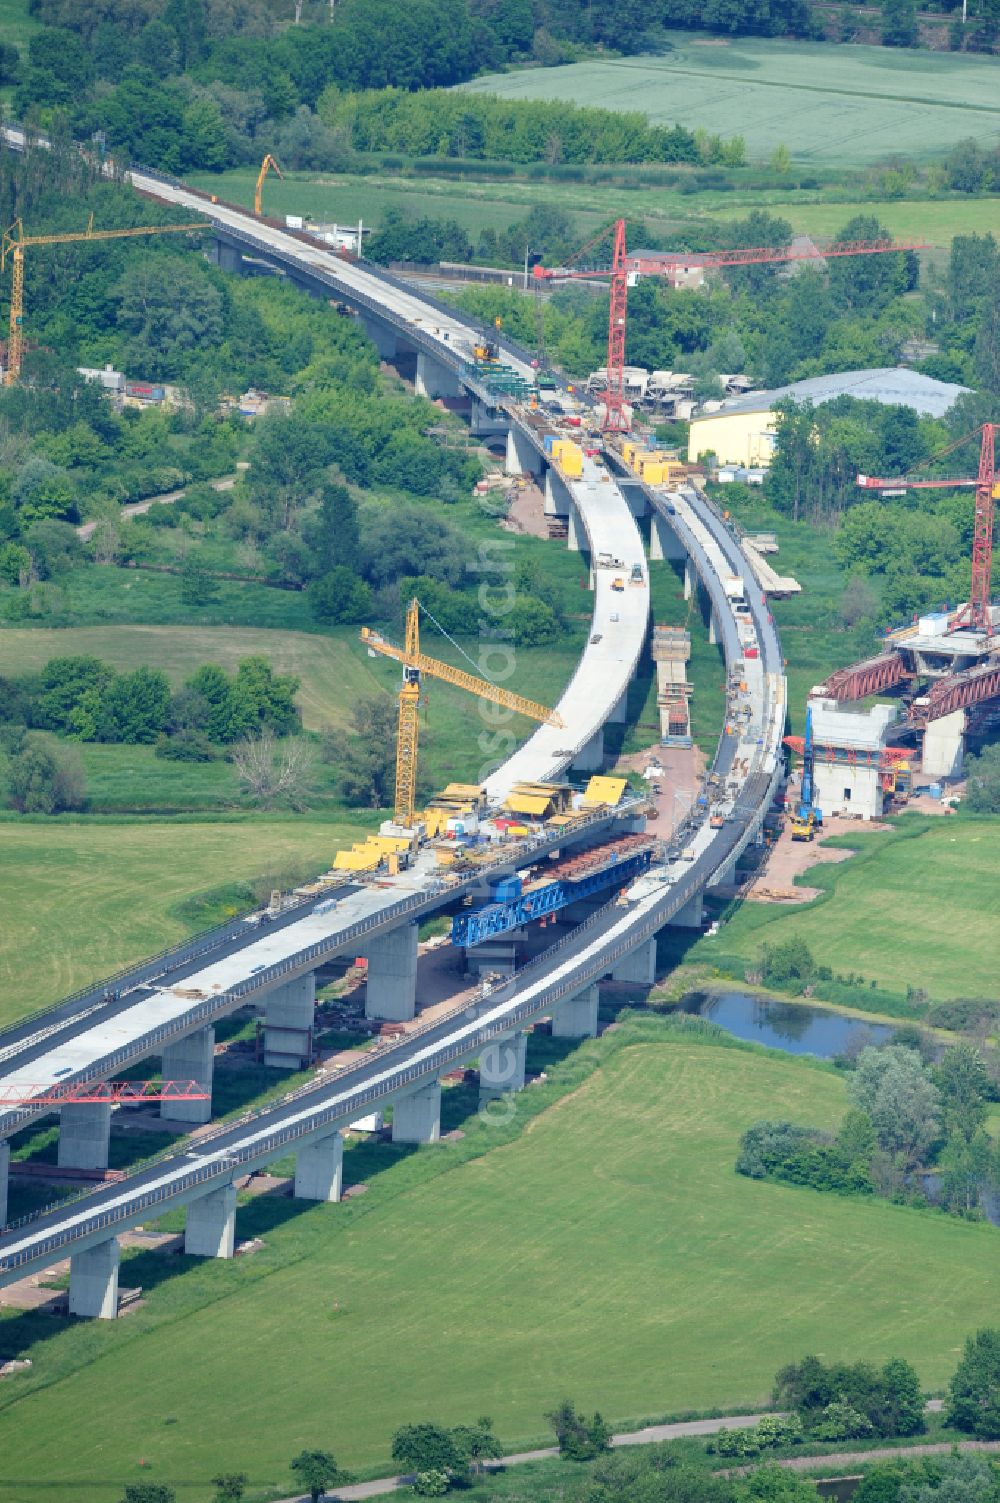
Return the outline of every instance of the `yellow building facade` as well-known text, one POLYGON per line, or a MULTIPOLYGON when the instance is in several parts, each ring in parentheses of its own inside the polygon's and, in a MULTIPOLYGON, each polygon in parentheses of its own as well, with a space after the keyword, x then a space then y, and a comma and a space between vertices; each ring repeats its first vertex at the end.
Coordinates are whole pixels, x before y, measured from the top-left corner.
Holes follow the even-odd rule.
POLYGON ((688 463, 697 463, 702 455, 713 452, 720 464, 753 467, 770 465, 773 456, 776 431, 775 414, 769 406, 756 410, 720 411, 695 418, 690 422, 688 463))

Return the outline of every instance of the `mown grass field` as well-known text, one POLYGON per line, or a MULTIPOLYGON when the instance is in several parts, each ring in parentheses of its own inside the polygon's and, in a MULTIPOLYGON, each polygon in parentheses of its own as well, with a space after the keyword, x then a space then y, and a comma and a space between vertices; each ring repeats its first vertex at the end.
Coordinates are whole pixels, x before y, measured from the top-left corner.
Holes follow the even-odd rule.
POLYGON ((272 876, 298 880, 325 867, 341 844, 363 836, 364 817, 323 824, 289 817, 215 823, 137 823, 106 821, 4 821, 0 827, 0 907, 5 917, 0 929, 0 1023, 7 1023, 120 967, 182 938, 193 929, 174 909, 196 893, 233 883, 272 876))
POLYGON ((994 911, 1000 875, 1000 820, 988 818, 948 818, 905 815, 892 833, 859 831, 836 843, 856 849, 859 856, 841 865, 811 867, 804 881, 831 894, 799 909, 781 909, 746 903, 715 937, 701 939, 687 958, 710 964, 715 953, 755 960, 763 943, 776 944, 792 939, 805 940, 817 962, 842 973, 855 972, 897 990, 924 989, 935 999, 1000 996, 994 911))
POLYGON ((832 166, 867 165, 902 151, 909 157, 936 158, 965 136, 992 143, 1000 126, 994 62, 986 57, 752 38, 729 39, 673 33, 673 50, 665 55, 581 62, 560 68, 526 70, 480 78, 459 87, 467 91, 495 94, 506 99, 558 99, 609 109, 639 110, 655 122, 704 128, 724 136, 742 135, 751 160, 767 159, 779 144, 786 144, 794 159, 832 166))
POLYGON ((261 1234, 266 1245, 252 1256, 224 1265, 132 1254, 123 1265, 123 1284, 142 1282, 148 1302, 127 1320, 63 1328, 40 1317, 0 1321, 0 1334, 13 1349, 21 1332, 35 1336, 32 1371, 0 1393, 1 1499, 24 1503, 70 1489, 79 1503, 111 1503, 138 1476, 176 1486, 180 1503, 201 1503, 208 1478, 223 1469, 248 1471, 253 1489, 289 1492, 288 1459, 304 1446, 330 1447, 352 1469, 388 1470, 390 1437, 397 1424, 431 1418, 451 1424, 489 1412, 509 1450, 545 1437, 544 1411, 565 1394, 619 1424, 679 1410, 765 1403, 776 1368, 807 1351, 845 1360, 907 1354, 933 1389, 946 1383, 965 1333, 989 1318, 1000 1260, 997 1231, 904 1208, 741 1179, 732 1172, 739 1133, 755 1119, 778 1115, 833 1127, 846 1104, 842 1079, 823 1067, 699 1041, 675 1026, 647 1020, 547 1064, 551 1081, 528 1091, 514 1128, 489 1128, 473 1116, 462 1122, 465 1138, 413 1154, 387 1148, 349 1151, 346 1180, 366 1179, 369 1194, 333 1208, 259 1199, 241 1211, 238 1235, 261 1234))

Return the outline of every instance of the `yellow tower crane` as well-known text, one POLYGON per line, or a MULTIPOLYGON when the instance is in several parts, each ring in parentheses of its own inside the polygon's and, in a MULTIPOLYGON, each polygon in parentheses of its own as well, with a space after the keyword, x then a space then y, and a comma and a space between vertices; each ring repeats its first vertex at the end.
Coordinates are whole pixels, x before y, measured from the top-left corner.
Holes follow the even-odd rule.
POLYGON ((260 216, 262 212, 262 193, 265 180, 269 170, 273 170, 279 179, 283 180, 283 174, 275 158, 269 152, 263 159, 255 186, 254 205, 254 212, 256 216, 260 216))
POLYGON ((21 373, 23 352, 24 300, 24 250, 30 246, 37 246, 117 239, 148 235, 202 230, 206 227, 203 221, 182 225, 148 226, 123 229, 93 230, 93 216, 84 231, 36 236, 25 236, 20 218, 4 233, 0 242, 0 273, 4 272, 8 255, 12 261, 12 275, 8 354, 3 384, 10 386, 17 381, 21 373))
POLYGON ((369 628, 361 628, 361 638, 370 649, 401 662, 404 668, 399 700, 394 821, 405 828, 413 827, 418 740, 418 718, 421 673, 439 679, 522 714, 533 720, 560 728, 565 724, 561 716, 555 711, 459 669, 421 653, 419 637, 419 602, 414 598, 408 607, 406 619, 405 648, 400 649, 369 628))

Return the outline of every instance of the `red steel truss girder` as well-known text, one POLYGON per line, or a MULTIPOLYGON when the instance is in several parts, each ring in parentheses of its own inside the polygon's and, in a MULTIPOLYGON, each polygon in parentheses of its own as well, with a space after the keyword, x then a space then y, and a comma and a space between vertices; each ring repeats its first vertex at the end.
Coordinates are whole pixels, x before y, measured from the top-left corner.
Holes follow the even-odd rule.
MULTIPOLYGON (((894 746, 888 746, 875 749, 831 746, 817 742, 814 746, 814 755, 821 760, 855 765, 859 762, 863 765, 877 765, 887 767, 896 762, 912 760, 916 754, 914 749, 894 746)), ((783 738, 783 744, 800 755, 804 754, 804 737, 789 735, 783 738)))
POLYGON ((64 1084, 0 1083, 0 1106, 59 1106, 69 1104, 123 1104, 141 1102, 207 1100, 210 1094, 198 1081, 137 1081, 125 1080, 106 1082, 68 1082, 64 1084))
POLYGON ((908 715, 911 724, 922 726, 960 709, 983 703, 992 698, 1000 697, 1000 661, 993 661, 983 666, 941 679, 934 683, 924 701, 910 705, 908 715))
POLYGON ((901 658, 895 653, 889 653, 836 671, 826 680, 825 689, 830 696, 838 700, 852 700, 861 699, 873 693, 879 693, 904 681, 909 675, 901 658))

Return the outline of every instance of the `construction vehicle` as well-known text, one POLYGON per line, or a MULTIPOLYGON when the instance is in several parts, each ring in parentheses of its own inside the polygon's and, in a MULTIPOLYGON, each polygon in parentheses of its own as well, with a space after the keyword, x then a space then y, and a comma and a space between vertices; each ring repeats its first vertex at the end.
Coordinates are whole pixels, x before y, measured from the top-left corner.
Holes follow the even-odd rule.
POLYGON ((259 217, 262 213, 262 195, 264 183, 269 171, 274 171, 278 178, 283 180, 283 174, 275 158, 269 152, 263 159, 255 185, 254 202, 254 214, 259 217))
POLYGON ((623 592, 625 588, 625 581, 623 577, 617 576, 612 581, 611 587, 614 592, 623 592))
MULTIPOLYGON (((498 342, 490 338, 485 333, 473 344, 473 353, 476 363, 490 365, 498 363, 500 352, 498 342)), ((502 326, 502 318, 498 315, 494 320, 494 326, 498 334, 502 326)))
POLYGON ((823 825, 822 813, 815 801, 815 763, 811 708, 807 707, 803 756, 802 779, 799 802, 792 820, 791 837, 793 841, 812 841, 817 829, 823 825))
POLYGON ((92 214, 85 231, 25 237, 22 220, 18 219, 3 234, 0 244, 0 274, 5 270, 7 257, 11 255, 12 267, 8 353, 4 384, 12 385, 20 378, 23 355, 24 307, 23 283, 24 277, 24 252, 27 247, 116 239, 158 234, 203 231, 208 227, 204 222, 120 229, 94 230, 92 214))
POLYGON ((478 677, 421 653, 419 637, 419 601, 413 597, 407 610, 404 648, 400 649, 369 628, 361 628, 360 637, 370 650, 392 658, 403 665, 398 714, 394 823, 407 831, 414 828, 418 734, 418 715, 421 693, 421 675, 426 674, 522 714, 530 719, 559 728, 565 728, 565 722, 557 712, 478 677))

